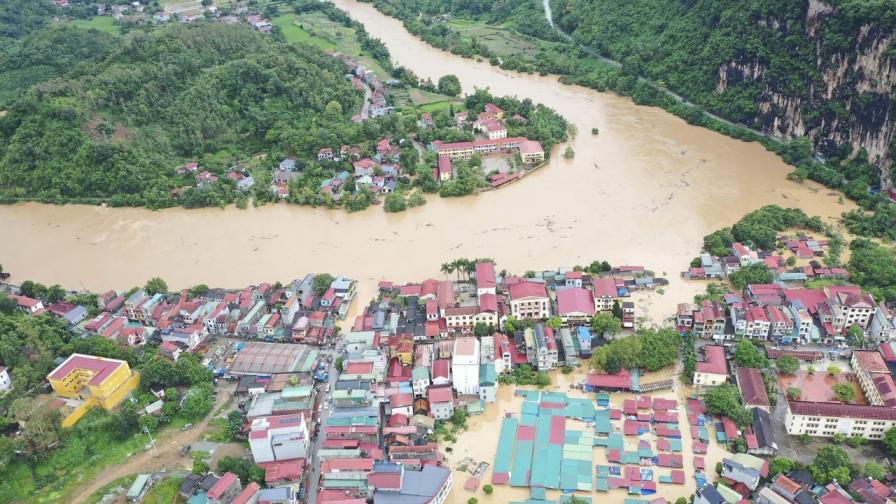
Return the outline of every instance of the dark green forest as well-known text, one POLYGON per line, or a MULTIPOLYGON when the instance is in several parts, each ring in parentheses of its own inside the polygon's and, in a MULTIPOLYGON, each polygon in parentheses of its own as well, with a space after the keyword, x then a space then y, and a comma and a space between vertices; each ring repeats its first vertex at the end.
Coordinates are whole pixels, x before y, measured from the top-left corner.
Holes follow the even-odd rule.
POLYGON ((170 190, 194 182, 174 175, 177 167, 193 159, 206 167, 223 169, 221 161, 269 151, 308 154, 332 134, 350 126, 348 119, 362 99, 344 79, 345 67, 338 61, 316 50, 278 42, 247 27, 201 24, 194 26, 174 25, 155 33, 133 33, 121 39, 94 31, 54 26, 40 29, 7 50, 0 67, 28 74, 27 83, 13 79, 0 84, 0 91, 15 96, 6 102, 7 114, 0 119, 0 198, 35 197, 44 201, 88 201, 112 198, 112 204, 158 207, 171 205, 170 190))

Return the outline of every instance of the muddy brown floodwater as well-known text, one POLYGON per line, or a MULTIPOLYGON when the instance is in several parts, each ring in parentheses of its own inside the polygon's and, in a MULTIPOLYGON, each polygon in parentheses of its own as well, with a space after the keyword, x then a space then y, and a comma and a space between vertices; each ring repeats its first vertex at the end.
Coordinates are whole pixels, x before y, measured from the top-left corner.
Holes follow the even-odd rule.
POLYGON ((374 36, 384 40, 396 61, 427 79, 450 73, 458 76, 466 93, 477 87, 489 87, 493 93, 515 95, 551 106, 578 127, 578 137, 570 142, 576 153, 575 160, 564 160, 556 147, 549 165, 521 181, 497 191, 459 199, 430 198, 426 205, 395 216, 375 207, 359 214, 278 204, 254 209, 150 210, 28 204, 0 206, 0 264, 18 280, 32 280, 94 290, 130 287, 158 274, 174 289, 199 283, 234 288, 255 282, 291 279, 309 271, 342 273, 360 280, 361 300, 373 293, 377 279, 401 281, 438 277, 440 263, 459 257, 494 256, 500 268, 516 272, 603 260, 616 264, 642 264, 673 280, 664 295, 654 294, 642 305, 655 322, 672 313, 673 306, 704 287, 679 280, 677 275, 699 251, 702 235, 735 221, 745 213, 769 203, 798 207, 831 220, 847 209, 832 193, 815 184, 795 184, 784 179, 790 168, 758 144, 742 142, 690 125, 660 109, 634 105, 629 99, 576 86, 560 85, 556 77, 513 73, 434 49, 409 34, 398 21, 384 16, 368 4, 339 0, 334 3, 352 14, 374 36), (600 136, 589 135, 592 126, 600 129, 600 136))

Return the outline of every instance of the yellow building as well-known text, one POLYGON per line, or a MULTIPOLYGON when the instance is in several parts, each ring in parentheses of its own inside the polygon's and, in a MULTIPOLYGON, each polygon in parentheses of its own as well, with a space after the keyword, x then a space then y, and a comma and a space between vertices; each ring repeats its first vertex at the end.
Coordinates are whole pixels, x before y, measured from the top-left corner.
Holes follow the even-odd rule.
POLYGON ((83 400, 83 404, 63 420, 63 426, 67 427, 75 424, 91 407, 98 406, 109 411, 122 402, 125 398, 139 383, 139 374, 130 370, 128 363, 124 361, 81 354, 73 354, 49 374, 47 378, 55 392, 62 397, 83 400))

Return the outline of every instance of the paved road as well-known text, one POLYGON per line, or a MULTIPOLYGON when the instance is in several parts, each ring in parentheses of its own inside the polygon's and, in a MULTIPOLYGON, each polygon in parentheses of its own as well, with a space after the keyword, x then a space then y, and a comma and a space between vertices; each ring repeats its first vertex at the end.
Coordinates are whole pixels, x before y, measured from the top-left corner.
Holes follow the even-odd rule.
POLYGON ((147 450, 133 456, 124 463, 101 472, 98 477, 73 490, 70 495, 76 496, 70 502, 74 504, 82 503, 95 492, 117 479, 131 474, 151 472, 165 468, 174 468, 178 466, 189 466, 192 462, 192 458, 189 453, 182 457, 179 452, 182 446, 191 444, 199 440, 216 412, 236 390, 236 382, 231 383, 220 381, 214 406, 208 416, 202 421, 189 430, 176 432, 169 436, 164 435, 156 440, 156 450, 147 450))
MULTIPOLYGON (((314 502, 318 491, 320 475, 320 461, 318 457, 319 450, 321 449, 324 437, 324 431, 327 421, 332 410, 332 404, 329 404, 327 408, 320 413, 320 426, 317 437, 315 436, 310 446, 309 451, 310 456, 308 461, 311 465, 311 470, 306 488, 307 489, 305 499, 308 502, 314 502)), ((326 388, 327 384, 322 383, 318 385, 318 404, 328 404, 332 392, 335 388, 338 372, 331 363, 328 375, 328 383, 331 389, 330 393, 326 392, 326 388)), ((322 350, 322 354, 331 356, 334 363, 337 356, 336 350, 322 350)))

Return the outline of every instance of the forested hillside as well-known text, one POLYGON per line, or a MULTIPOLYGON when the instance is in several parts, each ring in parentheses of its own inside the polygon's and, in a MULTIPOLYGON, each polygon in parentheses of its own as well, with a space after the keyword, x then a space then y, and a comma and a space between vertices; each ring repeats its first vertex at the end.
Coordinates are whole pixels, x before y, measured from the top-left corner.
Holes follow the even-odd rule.
MULTIPOLYGON (((661 82, 687 98, 731 120, 787 138, 809 135, 823 155, 842 158, 846 151, 865 149, 871 162, 886 168, 896 153, 896 4, 891 0, 634 0, 623 2, 612 0, 552 0, 555 21, 577 41, 623 63, 623 70, 661 82)), ((891 183, 885 170, 885 184, 891 183)))
POLYGON ((133 33, 121 39, 97 32, 52 26, 34 32, 6 50, 0 63, 0 104, 7 112, 0 120, 0 197, 37 197, 44 200, 87 200, 112 197, 113 203, 158 206, 170 205, 170 190, 191 181, 174 176, 177 167, 192 159, 211 167, 236 158, 272 151, 308 154, 336 132, 352 126, 348 119, 362 99, 346 81, 344 64, 318 51, 276 41, 245 26, 201 24, 195 26, 175 25, 153 33, 133 33))

